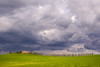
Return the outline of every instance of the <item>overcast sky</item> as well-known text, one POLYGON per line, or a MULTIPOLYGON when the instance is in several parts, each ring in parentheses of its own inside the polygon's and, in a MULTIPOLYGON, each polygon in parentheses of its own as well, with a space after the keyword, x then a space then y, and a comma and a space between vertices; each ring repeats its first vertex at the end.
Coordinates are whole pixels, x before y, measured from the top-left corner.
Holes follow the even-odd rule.
MULTIPOLYGON (((30 50, 61 50, 68 49, 72 46, 76 44, 81 45, 83 45, 85 49, 90 50, 100 51, 100 0, 0 0, 0 50, 7 51, 11 51, 30 50)), ((78 46, 77 47, 78 49, 78 46)))

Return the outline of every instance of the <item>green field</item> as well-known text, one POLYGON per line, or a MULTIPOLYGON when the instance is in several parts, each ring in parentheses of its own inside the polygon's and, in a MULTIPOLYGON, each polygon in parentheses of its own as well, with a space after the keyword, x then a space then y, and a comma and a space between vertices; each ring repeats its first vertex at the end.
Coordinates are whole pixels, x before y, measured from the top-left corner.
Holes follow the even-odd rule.
POLYGON ((100 55, 85 56, 70 57, 62 56, 43 56, 39 55, 25 54, 6 54, 4 55, 0 55, 0 67, 100 67, 100 55))

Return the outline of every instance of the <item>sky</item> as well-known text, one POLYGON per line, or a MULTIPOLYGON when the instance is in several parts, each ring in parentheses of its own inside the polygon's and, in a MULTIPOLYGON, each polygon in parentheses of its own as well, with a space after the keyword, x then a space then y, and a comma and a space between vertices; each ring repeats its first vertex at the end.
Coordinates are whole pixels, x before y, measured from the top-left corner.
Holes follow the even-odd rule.
POLYGON ((97 52, 100 52, 100 0, 0 0, 0 51, 16 51, 27 50, 31 51, 38 50, 59 50, 63 51, 64 50, 75 51, 77 52, 81 50, 81 49, 85 50, 89 50, 97 52), (71 47, 75 46, 74 47, 74 48, 71 47), (79 50, 76 50, 77 49, 79 50))

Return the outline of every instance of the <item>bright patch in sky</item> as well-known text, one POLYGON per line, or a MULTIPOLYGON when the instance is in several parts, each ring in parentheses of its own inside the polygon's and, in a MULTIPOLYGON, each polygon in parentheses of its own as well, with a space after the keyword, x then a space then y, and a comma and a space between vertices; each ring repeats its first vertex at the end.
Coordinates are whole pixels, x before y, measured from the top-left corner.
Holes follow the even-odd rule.
POLYGON ((39 9, 42 9, 44 7, 40 6, 39 5, 39 9))
POLYGON ((78 16, 75 15, 71 17, 72 22, 75 22, 76 21, 76 17, 78 16))
POLYGON ((49 30, 45 30, 39 33, 41 36, 50 40, 52 40, 55 33, 55 30, 53 29, 49 30))
POLYGON ((43 37, 44 39, 45 41, 45 39, 52 40, 59 40, 61 38, 59 36, 61 35, 56 33, 59 33, 60 31, 56 29, 51 29, 49 30, 45 30, 40 32, 39 35, 43 37))

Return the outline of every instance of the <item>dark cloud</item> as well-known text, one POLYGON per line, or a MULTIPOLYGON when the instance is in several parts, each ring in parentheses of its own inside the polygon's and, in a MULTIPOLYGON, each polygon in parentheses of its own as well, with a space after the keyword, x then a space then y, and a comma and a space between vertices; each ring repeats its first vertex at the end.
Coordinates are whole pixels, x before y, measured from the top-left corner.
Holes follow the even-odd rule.
POLYGON ((20 50, 48 50, 46 49, 53 50, 60 50, 67 49, 71 46, 75 44, 84 44, 85 48, 89 49, 100 50, 100 43, 99 45, 100 38, 99 40, 100 34, 100 30, 99 32, 100 26, 100 17, 99 4, 100 4, 99 0, 92 0, 94 1, 89 0, 85 0, 81 1, 77 0, 56 0, 57 1, 49 0, 27 0, 29 1, 23 0, 1 0, 0 3, 0 48, 1 46, 0 50, 11 51, 11 50, 15 51, 20 50))
POLYGON ((20 8, 24 6, 24 3, 20 2, 22 1, 16 0, 0 0, 0 15, 2 15, 6 14, 11 13, 16 9, 20 8))

